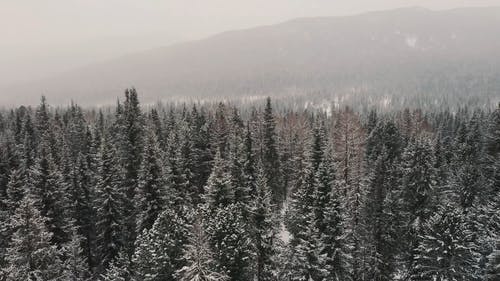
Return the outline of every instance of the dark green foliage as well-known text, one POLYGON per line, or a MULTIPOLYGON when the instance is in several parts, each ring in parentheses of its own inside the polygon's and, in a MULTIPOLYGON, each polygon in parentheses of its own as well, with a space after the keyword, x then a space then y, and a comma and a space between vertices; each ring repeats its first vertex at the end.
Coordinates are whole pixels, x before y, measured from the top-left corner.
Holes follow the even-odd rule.
POLYGON ((305 111, 287 103, 274 107, 269 99, 256 105, 252 102, 179 104, 174 103, 146 106, 143 115, 135 89, 128 89, 116 108, 86 109, 73 104, 67 107, 51 107, 44 98, 36 108, 22 107, 8 111, 0 109, 0 280, 113 280, 117 281, 160 280, 314 281, 457 280, 497 280, 500 189, 500 108, 440 108, 425 103, 400 111, 387 108, 335 105, 325 111, 308 104, 305 111))
POLYGON ((463 217, 458 209, 454 206, 444 206, 426 222, 419 236, 419 243, 415 250, 415 255, 413 263, 411 265, 411 272, 410 280, 480 280, 476 273, 478 254, 478 249, 473 240, 473 233, 468 229, 464 223, 463 217))

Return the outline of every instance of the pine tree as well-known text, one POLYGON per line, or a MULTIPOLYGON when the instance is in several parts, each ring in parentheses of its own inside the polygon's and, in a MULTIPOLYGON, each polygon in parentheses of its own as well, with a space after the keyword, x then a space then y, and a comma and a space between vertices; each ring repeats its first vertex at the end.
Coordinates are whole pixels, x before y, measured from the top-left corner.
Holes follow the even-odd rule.
POLYGON ((281 179, 280 165, 278 147, 278 143, 276 131, 276 122, 271 103, 271 99, 267 97, 266 104, 263 115, 262 126, 263 133, 262 134, 261 160, 263 164, 267 180, 273 196, 271 201, 278 207, 281 205, 285 198, 286 192, 285 188, 282 184, 281 179))
POLYGON ((221 158, 225 159, 227 155, 226 155, 228 143, 229 133, 229 127, 226 115, 226 108, 223 102, 219 103, 215 113, 215 118, 213 121, 213 127, 214 147, 218 150, 214 153, 220 152, 221 158))
POLYGON ((98 158, 98 175, 96 191, 97 224, 96 222, 97 236, 98 252, 101 263, 101 270, 105 269, 113 259, 117 256, 124 244, 123 228, 124 212, 123 214, 124 202, 124 197, 121 185, 121 174, 115 152, 111 146, 107 134, 104 134, 98 158))
POLYGON ((484 171, 486 175, 486 183, 492 191, 492 198, 495 198, 500 192, 500 124, 500 103, 498 107, 494 112, 493 111, 490 115, 487 128, 485 135, 484 154, 485 154, 484 165, 485 168, 484 171))
POLYGON ((234 190, 231 184, 231 176, 229 172, 229 168, 227 162, 222 157, 221 153, 217 152, 214 159, 214 163, 212 171, 205 188, 206 192, 205 197, 206 202, 207 202, 212 210, 217 208, 226 206, 232 202, 234 198, 234 190))
POLYGON ((253 280, 260 281, 268 281, 273 280, 274 265, 273 260, 276 254, 275 251, 275 244, 277 239, 276 234, 276 221, 273 214, 273 207, 271 201, 271 193, 267 184, 267 180, 265 174, 261 165, 260 164, 256 177, 255 194, 250 206, 250 230, 252 242, 253 255, 255 260, 254 276, 253 280))
POLYGON ((414 251, 419 245, 421 231, 427 220, 434 214, 436 207, 437 192, 436 187, 436 171, 434 167, 434 154, 432 150, 432 146, 429 141, 419 137, 418 139, 411 141, 403 153, 402 158, 402 179, 401 196, 401 211, 404 217, 403 228, 401 233, 405 233, 405 253, 407 256, 407 261, 410 265, 415 257, 414 251))
POLYGON ((324 229, 319 233, 321 242, 321 251, 318 255, 323 255, 325 275, 325 280, 339 281, 344 280, 350 280, 351 260, 350 251, 351 249, 349 243, 346 238, 346 231, 344 210, 342 209, 341 196, 341 191, 338 185, 333 183, 334 187, 330 192, 329 197, 329 202, 325 205, 323 213, 323 221, 324 229))
POLYGON ((300 239, 306 237, 300 237, 301 233, 305 233, 305 228, 309 227, 309 223, 314 223, 314 221, 309 221, 307 220, 313 218, 314 206, 315 201, 314 198, 314 172, 309 150, 305 150, 302 156, 301 164, 302 168, 299 172, 298 179, 294 188, 289 205, 286 217, 285 218, 286 227, 293 237, 291 244, 295 243, 295 239, 300 239))
POLYGON ((134 243, 136 236, 136 219, 134 199, 137 188, 140 169, 142 159, 144 127, 144 121, 139 103, 137 91, 134 88, 126 90, 123 112, 120 116, 119 124, 121 125, 119 133, 121 136, 121 147, 120 154, 124 171, 123 185, 124 185, 126 197, 123 213, 126 220, 122 222, 127 226, 124 230, 126 238, 124 242, 128 253, 132 255, 134 247, 134 243))
POLYGON ((500 242, 496 240, 496 244, 494 249, 490 255, 488 257, 487 269, 486 274, 486 279, 484 280, 492 281, 496 281, 500 280, 500 242))
POLYGON ((71 240, 63 247, 62 253, 63 259, 64 257, 62 279, 70 281, 82 281, 89 280, 90 276, 88 268, 88 264, 84 257, 84 254, 82 248, 83 242, 83 238, 74 229, 71 240))
POLYGON ((29 192, 39 198, 39 208, 43 216, 48 218, 48 228, 53 234, 53 241, 56 243, 63 243, 69 241, 71 222, 66 218, 69 214, 69 204, 67 198, 63 193, 66 188, 66 184, 60 171, 54 162, 48 142, 48 138, 45 134, 38 150, 39 154, 34 164, 29 171, 29 192))
POLYGON ((453 191, 460 207, 466 211, 472 206, 480 194, 480 191, 484 185, 480 160, 486 158, 481 154, 483 141, 480 126, 481 120, 480 114, 476 111, 467 125, 462 125, 456 139, 454 156, 451 162, 451 175, 449 178, 449 183, 452 193, 453 191))
POLYGON ((68 195, 70 204, 69 208, 70 216, 75 227, 77 227, 80 236, 81 234, 83 251, 89 268, 93 268, 94 264, 94 257, 96 253, 96 215, 94 207, 95 200, 94 177, 98 178, 96 174, 91 171, 88 156, 79 153, 75 164, 70 160, 68 156, 61 157, 65 167, 63 171, 66 178, 66 182, 67 190, 65 191, 68 195))
POLYGON ((460 210, 453 206, 448 206, 444 207, 431 217, 426 223, 420 236, 421 242, 416 248, 414 261, 411 266, 411 273, 410 280, 480 280, 476 274, 477 260, 478 256, 477 251, 477 247, 472 239, 473 234, 465 227, 460 210))
POLYGON ((58 250, 52 242, 52 233, 49 232, 45 225, 49 220, 42 216, 40 211, 36 208, 36 200, 31 196, 27 196, 20 202, 19 206, 11 220, 11 227, 15 230, 12 236, 6 256, 7 264, 7 280, 58 280, 61 275, 62 268, 58 250))
POLYGON ((28 183, 28 177, 27 173, 28 173, 27 169, 22 165, 16 169, 12 170, 7 188, 7 195, 6 204, 11 210, 15 210, 18 206, 19 202, 21 201, 25 194, 28 183))
POLYGON ((172 209, 166 209, 160 215, 154 224, 151 230, 142 232, 137 241, 135 253, 132 259, 135 271, 136 279, 141 280, 175 280, 175 272, 184 267, 186 262, 182 257, 183 247, 187 242, 188 236, 188 227, 191 216, 182 210, 178 212, 172 209))
POLYGON ((291 280, 319 280, 326 275, 324 261, 324 256, 320 254, 323 246, 321 240, 319 227, 327 228, 323 220, 324 203, 328 201, 332 181, 326 177, 334 178, 328 169, 332 169, 331 163, 324 163, 332 159, 324 156, 324 147, 318 147, 318 137, 314 137, 311 148, 310 147, 311 154, 307 153, 305 157, 307 161, 302 172, 302 179, 292 196, 288 226, 292 237, 290 247, 293 247, 291 254, 291 266, 292 270, 291 275, 291 280), (316 161, 319 161, 317 171, 314 167, 316 161), (329 168, 324 166, 329 164, 329 168))
POLYGON ((152 130, 148 130, 148 133, 144 148, 143 159, 139 176, 139 187, 136 196, 136 200, 138 208, 138 217, 137 221, 138 233, 141 233, 143 229, 150 229, 156 220, 163 207, 165 200, 165 193, 166 181, 162 163, 162 153, 159 147, 156 136, 152 130))
MULTIPOLYGON (((155 242, 149 234, 147 229, 144 229, 142 233, 137 236, 136 243, 135 252, 132 261, 134 265, 134 278, 138 280, 150 281, 157 280, 161 280, 159 275, 157 263, 157 258, 155 255, 155 242)), ((171 280, 171 276, 167 276, 167 280, 171 280)), ((164 261, 164 265, 169 263, 164 261)))
POLYGON ((299 233, 295 236, 293 238, 294 243, 289 246, 294 248, 292 252, 291 280, 321 280, 328 274, 325 268, 325 258, 321 253, 323 246, 320 239, 320 234, 314 222, 314 217, 312 213, 304 215, 304 222, 308 224, 301 228, 299 233))
POLYGON ((183 257, 188 264, 176 272, 177 280, 184 281, 219 281, 230 280, 226 274, 218 270, 219 267, 214 259, 209 243, 200 221, 198 219, 191 228, 188 243, 185 247, 183 257))
POLYGON ((336 179, 333 157, 331 149, 327 148, 323 148, 322 152, 321 161, 316 171, 314 180, 313 209, 315 216, 315 224, 321 234, 326 228, 324 222, 324 213, 326 208, 330 202, 330 197, 334 183, 336 179))
POLYGON ((228 205, 219 207, 212 213, 208 215, 206 226, 206 230, 215 256, 220 266, 220 270, 227 273, 231 280, 249 280, 250 241, 250 236, 247 231, 247 227, 240 204, 230 204, 228 205))
POLYGON ((324 121, 322 120, 318 120, 314 126, 313 135, 312 149, 311 151, 312 163, 314 171, 315 172, 317 171, 323 159, 324 154, 326 146, 326 131, 324 127, 324 121))
POLYGON ((255 187, 256 181, 255 161, 254 146, 252 136, 250 129, 250 125, 247 123, 245 136, 244 141, 244 156, 243 169, 244 185, 246 188, 248 194, 253 194, 256 190, 256 185, 255 187))
POLYGON ((127 254, 123 252, 120 252, 116 259, 111 263, 109 267, 106 271, 102 276, 102 281, 132 281, 131 265, 131 263, 127 254))
POLYGON ((362 214, 362 209, 366 195, 365 186, 362 185, 363 165, 364 147, 365 133, 361 124, 359 115, 347 106, 345 109, 335 113, 335 123, 333 133, 333 140, 335 151, 335 158, 337 165, 337 170, 339 183, 342 189, 344 207, 347 211, 346 216, 346 226, 349 243, 352 245, 353 265, 352 276, 354 280, 361 280, 366 273, 365 267, 366 259, 366 253, 365 248, 362 242, 364 236, 363 232, 364 228, 362 214))
POLYGON ((190 204, 192 194, 190 194, 191 188, 186 174, 184 170, 186 161, 187 161, 179 148, 182 146, 181 139, 182 138, 177 129, 170 132, 168 139, 168 144, 165 159, 165 164, 166 184, 169 195, 169 199, 174 206, 185 206, 190 204))
POLYGON ((212 156, 210 142, 211 135, 207 123, 206 116, 202 110, 199 114, 196 106, 193 106, 191 117, 192 122, 190 135, 193 143, 190 157, 193 165, 192 170, 193 176, 192 185, 196 188, 197 192, 194 199, 194 203, 199 203, 201 200, 200 196, 204 193, 204 187, 211 173, 211 166, 212 156))
POLYGON ((396 253, 396 245, 398 225, 399 218, 395 214, 397 207, 395 196, 399 191, 397 188, 399 184, 399 174, 396 168, 400 158, 402 139, 396 126, 391 122, 386 123, 381 123, 371 131, 368 143, 371 143, 371 152, 367 156, 366 163, 368 172, 367 178, 365 183, 367 191, 366 199, 364 207, 364 222, 367 233, 366 241, 369 252, 369 275, 371 280, 384 280, 391 279, 395 269, 394 263, 395 263, 394 257, 396 253))
POLYGON ((234 190, 234 202, 240 203, 245 207, 248 203, 249 195, 244 173, 244 149, 245 149, 243 140, 244 136, 243 129, 243 122, 240 117, 236 108, 234 108, 230 123, 231 130, 229 135, 228 146, 229 154, 228 156, 231 185, 234 190))

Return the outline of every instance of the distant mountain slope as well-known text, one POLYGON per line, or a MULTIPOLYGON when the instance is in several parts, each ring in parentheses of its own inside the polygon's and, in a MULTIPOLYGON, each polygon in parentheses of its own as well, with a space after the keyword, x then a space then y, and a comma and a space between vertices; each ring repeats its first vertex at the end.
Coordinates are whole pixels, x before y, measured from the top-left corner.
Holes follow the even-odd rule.
POLYGON ((135 86, 147 102, 182 96, 196 97, 306 94, 315 93, 319 95, 344 94, 353 91, 382 94, 406 93, 411 94, 472 94, 493 95, 500 92, 500 8, 468 8, 436 12, 418 8, 409 8, 345 17, 305 18, 274 25, 223 33, 203 40, 184 43, 118 58, 114 60, 75 70, 51 79, 0 89, 0 105, 21 102, 33 102, 33 98, 45 93, 52 103, 65 103, 72 99, 84 104, 113 102, 126 87, 135 86))

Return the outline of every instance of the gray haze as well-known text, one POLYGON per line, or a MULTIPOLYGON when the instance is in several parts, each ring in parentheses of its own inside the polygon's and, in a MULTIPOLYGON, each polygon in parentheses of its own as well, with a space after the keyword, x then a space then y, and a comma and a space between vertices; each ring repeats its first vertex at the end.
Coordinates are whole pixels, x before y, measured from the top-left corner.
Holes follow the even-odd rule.
POLYGON ((136 86, 144 102, 154 102, 160 100, 191 98, 199 99, 226 98, 255 98, 269 95, 286 97, 295 96, 307 96, 309 100, 342 98, 357 96, 380 100, 397 95, 406 98, 427 96, 429 101, 439 98, 451 97, 455 100, 472 96, 497 100, 500 87, 500 7, 482 8, 464 8, 441 11, 434 11, 422 8, 407 8, 342 17, 314 17, 297 19, 278 24, 222 33, 205 39, 192 41, 135 53, 84 67, 32 83, 23 83, 9 87, 0 87, 0 93, 9 93, 0 97, 0 104, 35 104, 42 93, 54 104, 67 104, 71 100, 88 105, 113 103, 126 87, 136 86))
POLYGON ((0 8, 0 86, 41 79, 85 65, 110 59, 134 52, 167 45, 176 42, 200 38, 223 31, 276 23, 299 17, 352 15, 367 11, 389 9, 410 6, 419 6, 437 10, 468 6, 491 6, 500 5, 500 0, 355 0, 345 1, 319 0, 43 0, 1 0, 0 8))

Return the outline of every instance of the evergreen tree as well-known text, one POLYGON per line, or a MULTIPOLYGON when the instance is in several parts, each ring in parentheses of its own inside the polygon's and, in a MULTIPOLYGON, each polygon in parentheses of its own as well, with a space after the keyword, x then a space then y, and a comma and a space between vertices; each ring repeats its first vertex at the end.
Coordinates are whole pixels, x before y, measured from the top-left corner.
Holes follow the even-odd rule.
POLYGON ((244 152, 243 150, 244 156, 243 168, 244 185, 248 194, 253 194, 256 190, 256 185, 255 187, 256 181, 255 161, 254 146, 252 136, 250 129, 250 125, 247 123, 246 131, 244 141, 244 152))
POLYGON ((273 214, 273 208, 271 202, 271 193, 267 184, 267 180, 264 172, 262 166, 259 166, 258 172, 256 177, 255 194, 250 206, 250 230, 252 243, 252 247, 255 264, 253 280, 260 281, 266 281, 273 280, 273 275, 274 265, 273 260, 276 254, 275 251, 275 244, 277 239, 276 234, 276 221, 273 214))
POLYGON ((328 274, 325 268, 325 258, 321 253, 323 246, 320 239, 320 234, 314 222, 314 218, 312 213, 310 213, 305 215, 304 222, 308 224, 300 229, 296 236, 293 237, 294 243, 290 245, 293 247, 291 263, 292 261, 291 272, 291 280, 322 280, 322 278, 328 274))
POLYGON ((144 148, 143 159, 139 176, 139 187, 136 196, 136 200, 138 208, 138 214, 137 225, 139 234, 144 229, 150 229, 154 223, 162 209, 165 201, 165 191, 166 181, 162 163, 162 152, 159 147, 156 136, 150 129, 148 133, 144 148))
POLYGON ((229 136, 229 153, 228 157, 231 185, 234 191, 234 202, 240 203, 244 206, 248 205, 249 194, 244 172, 244 149, 245 149, 243 140, 244 136, 243 128, 243 122, 240 117, 236 108, 234 108, 230 122, 231 132, 229 136))
POLYGON ((367 153, 367 165, 368 175, 365 183, 367 187, 367 197, 364 208, 365 225, 367 233, 366 242, 370 252, 369 261, 369 275, 371 280, 384 280, 391 279, 395 269, 395 262, 394 257, 397 252, 397 245, 398 223, 396 194, 400 191, 397 188, 399 184, 399 173, 396 166, 399 162, 402 139, 396 126, 391 122, 387 123, 380 123, 377 127, 372 130, 369 139, 371 143, 371 150, 370 154, 367 153))
POLYGON ((96 222, 98 251, 101 263, 101 270, 106 268, 113 259, 117 256, 124 244, 123 228, 124 212, 123 214, 124 202, 124 192, 121 186, 121 172, 116 157, 116 153, 110 144, 107 134, 104 134, 98 158, 99 165, 98 170, 98 177, 96 191, 97 224, 96 222))
POLYGON ((215 118, 213 121, 213 127, 214 135, 213 133, 214 141, 214 147, 218 150, 215 153, 219 152, 222 159, 226 159, 226 153, 228 144, 229 132, 229 127, 228 122, 226 116, 226 108, 223 102, 219 103, 215 113, 215 118))
POLYGON ((204 187, 211 172, 211 166, 212 156, 210 142, 211 136, 205 115, 203 112, 199 112, 194 105, 191 115, 192 124, 191 127, 190 137, 193 143, 190 156, 193 165, 192 169, 193 177, 192 183, 197 191, 195 198, 194 203, 199 203, 201 200, 200 196, 204 193, 204 187))
POLYGON ((71 240, 63 247, 62 251, 62 255, 64 259, 63 264, 63 268, 62 279, 70 281, 82 281, 89 280, 90 276, 88 268, 88 264, 84 257, 84 254, 82 248, 83 242, 83 238, 74 230, 71 240))
POLYGON ((494 112, 493 111, 490 115, 487 128, 485 135, 484 154, 485 154, 484 165, 485 169, 484 170, 486 177, 486 184, 491 188, 492 192, 492 198, 496 198, 500 191, 500 123, 500 103, 498 107, 494 112))
POLYGON ((75 163, 68 159, 64 159, 61 161, 66 162, 65 173, 68 177, 66 194, 68 194, 70 203, 69 212, 74 225, 78 228, 78 233, 81 237, 82 241, 83 253, 90 269, 94 267, 94 256, 96 253, 95 245, 96 241, 96 215, 94 207, 95 199, 95 192, 92 185, 94 181, 93 177, 97 177, 97 174, 93 173, 90 169, 87 157, 80 153, 75 163))
POLYGON ((262 126, 263 133, 262 134, 261 160, 263 164, 267 180, 273 196, 273 204, 279 207, 285 198, 286 191, 281 181, 280 163, 279 159, 278 144, 276 130, 276 122, 271 103, 271 99, 267 97, 266 104, 263 115, 262 126))
POLYGON ((404 218, 402 225, 403 229, 399 231, 406 234, 405 243, 406 241, 405 252, 409 264, 412 264, 415 257, 415 251, 419 246, 422 229, 426 222, 434 213, 436 209, 436 172, 434 168, 434 155, 430 142, 419 137, 418 139, 411 141, 403 153, 402 158, 402 173, 401 208, 404 218))
POLYGON ((62 267, 57 248, 52 242, 52 233, 49 232, 45 225, 49 220, 42 216, 40 211, 38 211, 36 201, 32 196, 26 196, 20 203, 14 215, 11 219, 11 226, 14 231, 6 254, 7 266, 6 270, 7 274, 7 280, 58 280, 61 276, 62 267))
POLYGON ((460 211, 454 206, 445 206, 430 218, 425 224, 424 229, 420 237, 421 243, 416 247, 414 263, 411 266, 411 273, 410 280, 481 280, 476 274, 477 260, 477 248, 472 239, 473 234, 465 227, 460 211))
POLYGON ((306 233, 305 228, 310 227, 309 223, 314 223, 314 220, 308 222, 308 220, 313 218, 314 206, 315 201, 314 198, 314 173, 309 151, 305 151, 302 157, 302 168, 299 172, 298 180, 291 196, 291 200, 288 209, 285 222, 288 230, 292 234, 293 238, 291 242, 293 244, 295 239, 306 238, 304 237, 300 237, 301 233, 306 233))
POLYGON ((175 280, 175 272, 185 266, 186 262, 182 256, 183 251, 183 247, 187 242, 189 220, 191 216, 182 211, 177 212, 172 209, 166 209, 160 215, 154 224, 151 230, 142 232, 137 241, 135 253, 132 259, 135 271, 135 278, 139 280, 171 280, 175 280))
POLYGON ((323 266, 323 273, 325 280, 339 281, 344 280, 350 280, 351 260, 350 251, 351 249, 349 243, 346 238, 345 216, 342 209, 341 196, 340 197, 341 191, 338 185, 333 183, 334 187, 330 192, 328 204, 325 205, 323 213, 323 221, 322 221, 324 229, 319 234, 321 243, 321 252, 318 254, 323 256, 324 261, 323 266))
POLYGON ((488 257, 487 270, 486 274, 486 278, 485 280, 491 281, 495 281, 500 280, 500 242, 497 241, 495 247, 493 251, 488 257))
POLYGON ((188 243, 185 247, 183 257, 186 261, 187 265, 177 271, 176 275, 178 279, 175 280, 188 281, 219 281, 230 280, 228 276, 223 272, 219 271, 219 267, 214 259, 208 240, 204 232, 201 222, 198 219, 191 228, 188 243))
POLYGON ((130 269, 131 267, 131 263, 128 257, 128 255, 123 252, 120 252, 116 259, 111 263, 109 267, 106 271, 102 276, 102 281, 132 281, 132 274, 130 269))
POLYGON ((233 202, 234 196, 234 190, 231 184, 231 177, 228 165, 226 161, 222 157, 221 153, 217 152, 214 159, 214 163, 212 172, 208 180, 205 190, 206 190, 205 199, 209 206, 213 210, 219 207, 223 207, 233 202))
POLYGON ((124 241, 127 252, 132 255, 134 246, 134 242, 136 238, 136 219, 134 199, 138 184, 143 148, 144 122, 141 110, 139 103, 137 91, 134 88, 125 90, 125 100, 123 109, 123 113, 119 116, 121 120, 119 120, 121 138, 121 151, 120 149, 121 162, 124 169, 123 185, 125 189, 126 198, 123 212, 125 219, 124 223, 126 227, 124 233, 126 237, 124 241))
POLYGON ((54 234, 52 238, 55 243, 63 243, 69 240, 71 223, 67 219, 69 212, 69 204, 67 198, 63 193, 66 188, 66 184, 60 171, 54 162, 48 142, 48 138, 45 134, 38 150, 39 154, 34 164, 29 171, 29 192, 39 198, 39 209, 42 215, 48 219, 48 230, 54 234))
POLYGON ((336 180, 334 164, 332 150, 323 148, 323 154, 321 157, 322 159, 315 174, 314 183, 313 205, 313 209, 315 216, 315 223, 318 230, 321 234, 326 228, 324 221, 324 213, 326 208, 330 202, 330 197, 335 180, 336 180))
POLYGON ((237 204, 231 204, 226 206, 221 206, 212 213, 208 215, 206 226, 206 230, 214 253, 214 257, 217 259, 221 272, 227 273, 231 280, 250 280, 249 266, 250 254, 250 236, 247 231, 247 226, 243 214, 241 206, 237 204))

